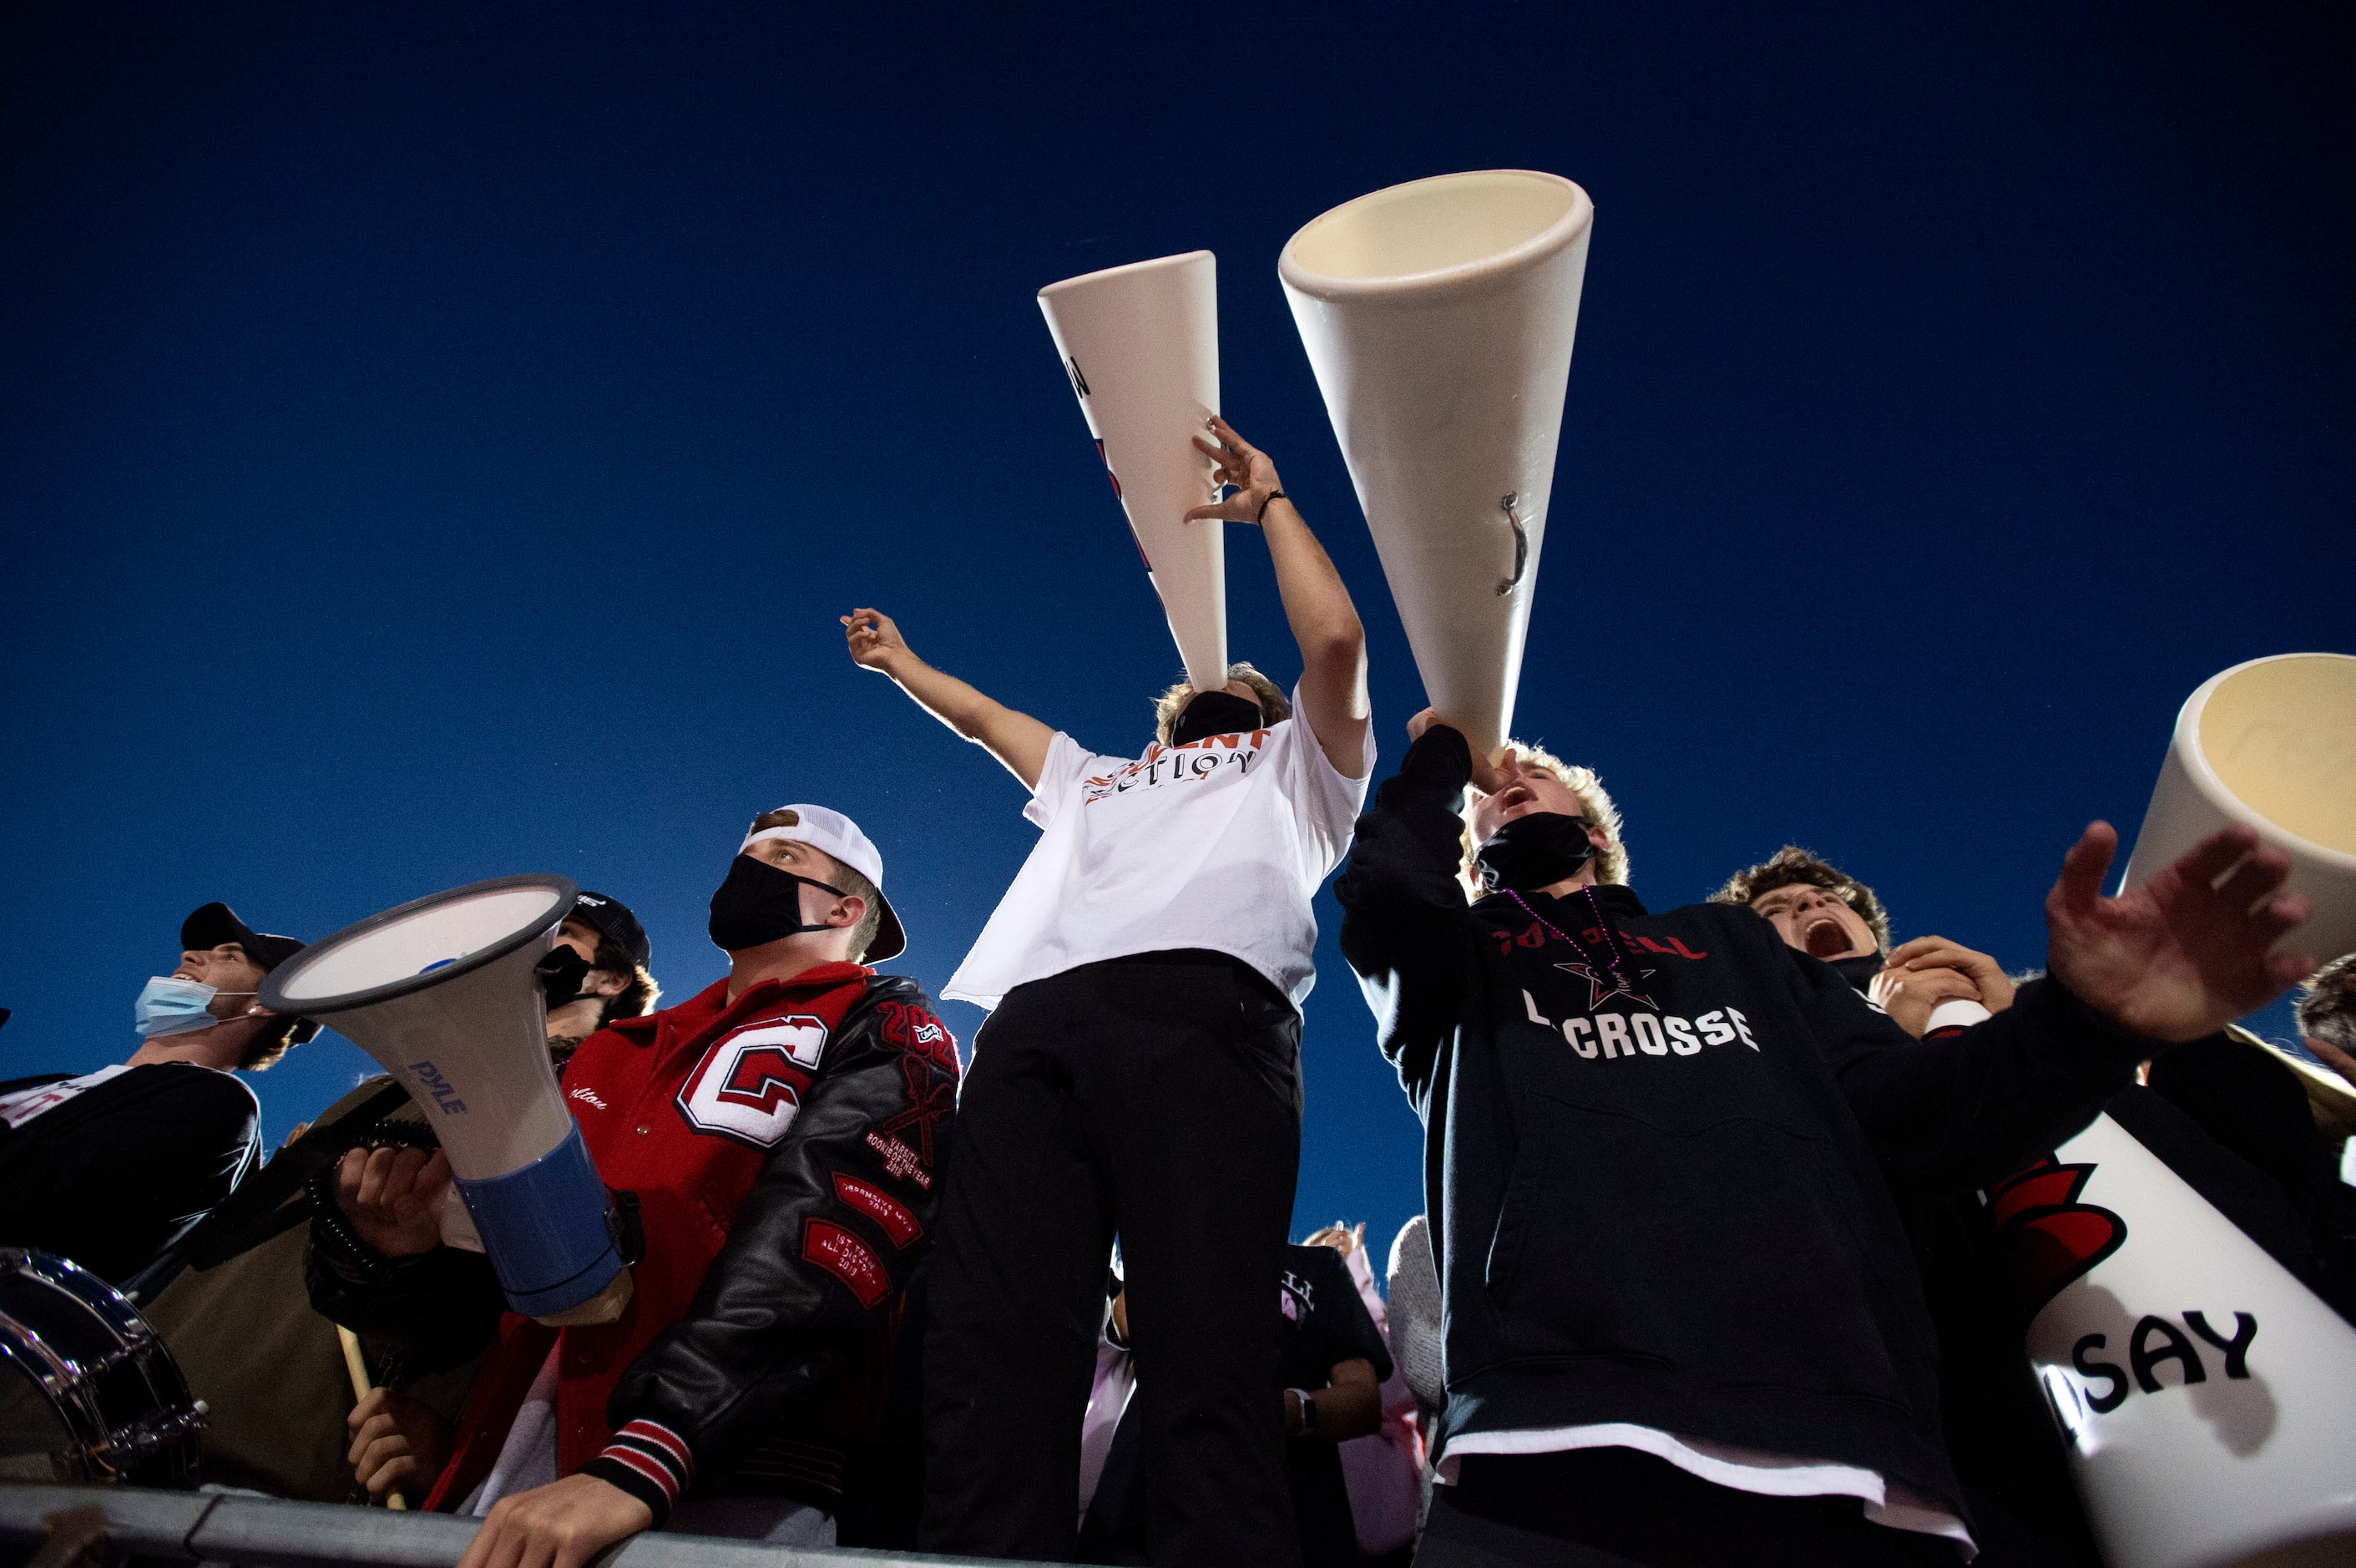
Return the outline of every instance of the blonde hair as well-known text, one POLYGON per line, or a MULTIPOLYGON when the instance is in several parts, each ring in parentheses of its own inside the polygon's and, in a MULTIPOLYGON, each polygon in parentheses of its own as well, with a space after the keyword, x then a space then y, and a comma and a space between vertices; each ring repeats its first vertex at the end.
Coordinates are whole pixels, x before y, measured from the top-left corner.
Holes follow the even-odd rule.
MULTIPOLYGON (((1253 691, 1262 713, 1264 724, 1270 725, 1290 718, 1291 711, 1287 697, 1270 680, 1247 661, 1233 661, 1228 667, 1229 679, 1241 681, 1253 691)), ((1198 693, 1191 684, 1183 680, 1165 690, 1155 702, 1156 737, 1165 746, 1173 744, 1174 727, 1182 709, 1198 693)))
MULTIPOLYGON (((1622 840, 1622 819, 1594 770, 1567 764, 1541 746, 1509 740, 1505 744, 1516 753, 1518 764, 1523 770, 1544 769, 1559 780, 1578 799, 1583 815, 1604 831, 1607 842, 1594 856, 1595 878, 1600 884, 1627 884, 1631 860, 1622 840)), ((1468 789, 1462 813, 1464 823, 1460 876, 1475 899, 1483 896, 1471 823, 1475 797, 1468 789)))
MULTIPOLYGON (((884 908, 880 889, 862 873, 816 846, 803 843, 835 869, 835 875, 827 880, 843 896, 862 898, 866 910, 852 931, 848 961, 860 963, 873 943, 879 930, 884 908)), ((750 832, 755 833, 774 828, 791 828, 800 824, 799 812, 783 808, 759 814, 753 822, 750 832)))

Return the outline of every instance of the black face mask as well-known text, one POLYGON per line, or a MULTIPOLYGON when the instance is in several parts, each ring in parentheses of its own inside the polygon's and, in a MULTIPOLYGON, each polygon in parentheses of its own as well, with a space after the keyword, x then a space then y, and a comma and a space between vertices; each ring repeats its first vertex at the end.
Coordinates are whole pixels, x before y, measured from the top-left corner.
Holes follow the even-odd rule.
POLYGON ((545 997, 546 1011, 552 1013, 582 997, 593 965, 569 945, 558 944, 534 967, 545 997))
POLYGON ((1258 703, 1223 691, 1201 693, 1187 703, 1173 725, 1172 745, 1184 745, 1215 736, 1248 732, 1262 727, 1263 715, 1258 703))
POLYGON ((799 890, 803 885, 819 887, 838 898, 846 895, 822 882, 788 873, 746 854, 738 855, 720 887, 712 897, 708 931, 714 945, 732 952, 762 945, 798 933, 832 929, 822 923, 805 923, 800 917, 799 890))
POLYGON ((1596 853, 1587 834, 1591 823, 1584 817, 1547 811, 1529 813, 1506 822, 1476 851, 1475 861, 1485 892, 1494 893, 1505 888, 1528 890, 1547 886, 1575 875, 1596 853))

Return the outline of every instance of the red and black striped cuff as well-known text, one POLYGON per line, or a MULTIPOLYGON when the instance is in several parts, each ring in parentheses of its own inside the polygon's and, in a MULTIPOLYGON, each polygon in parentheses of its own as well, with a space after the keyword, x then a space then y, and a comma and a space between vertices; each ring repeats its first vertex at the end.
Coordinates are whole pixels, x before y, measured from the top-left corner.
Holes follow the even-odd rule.
POLYGON ((693 1458, 684 1440, 669 1427, 649 1420, 637 1419, 623 1426, 601 1453, 583 1466, 583 1473, 593 1475, 624 1490, 647 1504, 654 1515, 654 1526, 659 1529, 693 1479, 693 1458))

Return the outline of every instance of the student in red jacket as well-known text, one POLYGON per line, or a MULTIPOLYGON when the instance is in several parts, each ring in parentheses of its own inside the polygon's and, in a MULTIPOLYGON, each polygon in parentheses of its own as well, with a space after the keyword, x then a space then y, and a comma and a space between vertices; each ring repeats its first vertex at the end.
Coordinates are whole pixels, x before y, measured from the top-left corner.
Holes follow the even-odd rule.
MULTIPOLYGON (((825 808, 799 804, 757 817, 712 904, 711 935, 731 957, 731 974, 678 1007, 610 1026, 584 1041, 564 1070, 564 1093, 605 1182, 634 1197, 645 1237, 629 1305, 616 1322, 558 1329, 505 1312, 427 1507, 486 1518, 461 1568, 573 1568, 629 1534, 658 1525, 799 1544, 832 1544, 845 1448, 876 1388, 897 1294, 929 1243, 942 1141, 958 1076, 954 1042, 915 983, 862 966, 902 952, 905 937, 883 892, 881 856, 851 821, 825 808)), ((378 1334, 429 1329, 447 1344, 452 1316, 498 1305, 431 1288, 442 1247, 434 1206, 448 1174, 444 1156, 384 1148, 348 1158, 338 1203, 369 1253, 323 1259, 345 1288, 320 1310, 378 1334)))

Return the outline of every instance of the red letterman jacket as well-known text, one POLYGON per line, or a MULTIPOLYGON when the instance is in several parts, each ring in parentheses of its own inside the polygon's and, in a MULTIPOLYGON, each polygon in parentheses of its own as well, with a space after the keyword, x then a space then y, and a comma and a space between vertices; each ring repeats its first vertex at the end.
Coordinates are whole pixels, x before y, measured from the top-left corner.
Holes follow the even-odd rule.
POLYGON ((605 1185, 637 1194, 647 1244, 626 1312, 613 1324, 554 1330, 509 1312, 470 1391, 454 1452, 425 1506, 455 1509, 488 1474, 530 1386, 552 1348, 557 1356, 557 1473, 591 1472, 647 1501, 659 1525, 686 1491, 790 1495, 830 1507, 840 1491, 846 1411, 876 1379, 905 1279, 928 1244, 940 1161, 958 1072, 954 1041, 913 981, 833 963, 726 1000, 723 980, 678 1007, 612 1026, 584 1041, 564 1072, 564 1094, 605 1185))

